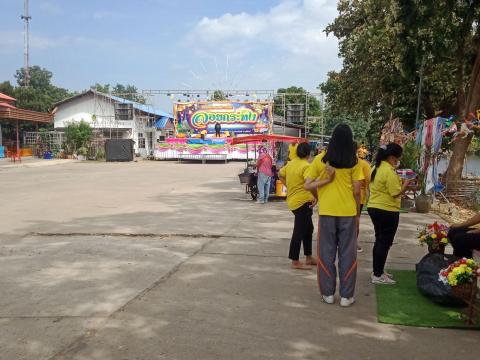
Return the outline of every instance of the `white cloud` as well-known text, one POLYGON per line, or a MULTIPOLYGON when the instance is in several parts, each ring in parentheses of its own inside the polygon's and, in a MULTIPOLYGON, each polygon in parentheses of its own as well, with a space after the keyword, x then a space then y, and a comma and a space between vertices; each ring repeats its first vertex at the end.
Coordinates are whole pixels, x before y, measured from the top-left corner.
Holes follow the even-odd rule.
POLYGON ((288 1, 282 2, 265 13, 250 14, 246 13, 232 14, 228 13, 216 18, 204 17, 189 34, 189 40, 193 40, 201 45, 214 46, 226 41, 240 41, 251 40, 270 44, 295 54, 318 55, 327 42, 336 41, 331 38, 327 38, 323 30, 326 26, 336 16, 336 1, 318 0, 288 1))
POLYGON ((253 13, 244 12, 236 14, 227 13, 215 18, 205 17, 198 22, 186 38, 187 45, 200 57, 214 53, 219 54, 223 53, 228 54, 231 58, 247 62, 247 58, 254 56, 255 67, 264 79, 270 78, 272 85, 276 81, 282 81, 292 83, 299 81, 308 82, 308 76, 316 76, 317 83, 323 79, 328 71, 338 67, 341 63, 337 56, 338 48, 336 39, 331 36, 327 37, 324 30, 328 23, 332 22, 337 13, 335 0, 283 0, 276 6, 265 12, 253 13), (287 78, 296 73, 300 78, 287 78))

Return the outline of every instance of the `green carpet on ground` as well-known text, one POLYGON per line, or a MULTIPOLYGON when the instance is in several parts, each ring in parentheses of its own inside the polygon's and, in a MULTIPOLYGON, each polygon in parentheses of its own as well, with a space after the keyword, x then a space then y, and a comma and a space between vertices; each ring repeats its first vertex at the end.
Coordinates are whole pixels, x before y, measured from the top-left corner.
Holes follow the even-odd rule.
POLYGON ((416 284, 416 276, 415 271, 391 271, 397 282, 396 286, 376 285, 377 311, 378 321, 382 323, 411 326, 423 327, 446 328, 469 328, 480 329, 480 323, 472 327, 464 324, 460 317, 461 308, 453 308, 441 306, 432 302, 421 294, 418 290, 416 284))

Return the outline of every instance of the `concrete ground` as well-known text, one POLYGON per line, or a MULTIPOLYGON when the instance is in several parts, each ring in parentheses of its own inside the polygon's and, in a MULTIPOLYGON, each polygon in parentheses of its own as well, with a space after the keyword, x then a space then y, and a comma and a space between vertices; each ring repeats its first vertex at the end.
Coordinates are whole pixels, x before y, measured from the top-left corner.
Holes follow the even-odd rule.
MULTIPOLYGON (((283 201, 258 205, 249 200, 236 175, 243 165, 239 163, 202 165, 144 161, 136 163, 61 162, 55 166, 0 166, 0 359, 102 359, 196 359, 448 359, 480 352, 479 332, 473 331, 417 328, 379 324, 376 320, 376 305, 373 286, 369 282, 373 230, 368 217, 362 215, 361 242, 366 251, 359 255, 360 263, 355 306, 346 309, 321 303, 314 271, 291 271, 286 257, 292 226, 292 217, 283 201)), ((432 218, 412 213, 402 215, 400 229, 388 263, 390 268, 411 269, 426 251, 415 244, 416 227, 432 218)))

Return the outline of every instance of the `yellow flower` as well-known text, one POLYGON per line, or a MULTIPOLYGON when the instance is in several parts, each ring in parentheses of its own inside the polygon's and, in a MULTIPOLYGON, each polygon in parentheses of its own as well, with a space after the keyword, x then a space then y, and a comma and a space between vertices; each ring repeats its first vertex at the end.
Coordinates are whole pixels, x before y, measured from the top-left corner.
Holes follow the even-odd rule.
POLYGON ((466 272, 467 274, 471 274, 472 272, 472 270, 469 266, 467 269, 466 267, 466 272))
POLYGON ((444 237, 445 238, 442 238, 440 242, 443 244, 448 244, 448 239, 444 237))
POLYGON ((467 261, 466 261, 468 265, 474 265, 475 263, 476 262, 472 259, 467 259, 467 261))
POLYGON ((437 237, 437 235, 436 234, 432 234, 431 237, 432 239, 436 239, 437 237))

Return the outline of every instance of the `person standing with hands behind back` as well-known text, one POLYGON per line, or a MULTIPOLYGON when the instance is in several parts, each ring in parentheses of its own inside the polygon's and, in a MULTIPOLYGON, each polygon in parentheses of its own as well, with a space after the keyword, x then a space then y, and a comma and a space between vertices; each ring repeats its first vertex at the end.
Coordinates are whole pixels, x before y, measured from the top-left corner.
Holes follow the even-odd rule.
POLYGON ((292 262, 292 268, 300 270, 311 270, 310 265, 316 265, 316 261, 312 256, 312 240, 314 228, 312 221, 312 210, 317 202, 316 197, 316 192, 312 192, 304 189, 305 176, 306 176, 310 165, 307 160, 312 148, 308 143, 301 143, 295 148, 297 156, 286 164, 279 172, 279 178, 287 189, 287 204, 289 208, 295 216, 293 233, 290 244, 289 258, 292 262), (305 264, 298 260, 302 243, 306 260, 305 264))
POLYGON ((405 181, 402 186, 401 180, 396 172, 403 150, 401 146, 395 143, 390 143, 387 145, 382 145, 378 150, 375 161, 375 165, 371 176, 370 191, 370 197, 368 203, 368 213, 374 226, 375 236, 375 241, 373 249, 373 272, 371 276, 371 282, 374 284, 394 285, 396 282, 391 275, 385 272, 384 267, 398 227, 401 199, 401 195, 405 193, 410 180, 405 181))
POLYGON ((317 277, 323 301, 329 304, 333 304, 335 300, 334 296, 336 288, 337 270, 335 262, 338 252, 338 268, 340 284, 340 306, 347 307, 354 303, 354 293, 356 280, 357 262, 357 224, 360 213, 360 189, 361 183, 364 178, 362 170, 359 166, 351 128, 345 124, 339 124, 335 128, 326 151, 318 155, 310 166, 310 170, 305 183, 305 190, 318 190, 318 204, 319 214, 317 254, 317 277))

